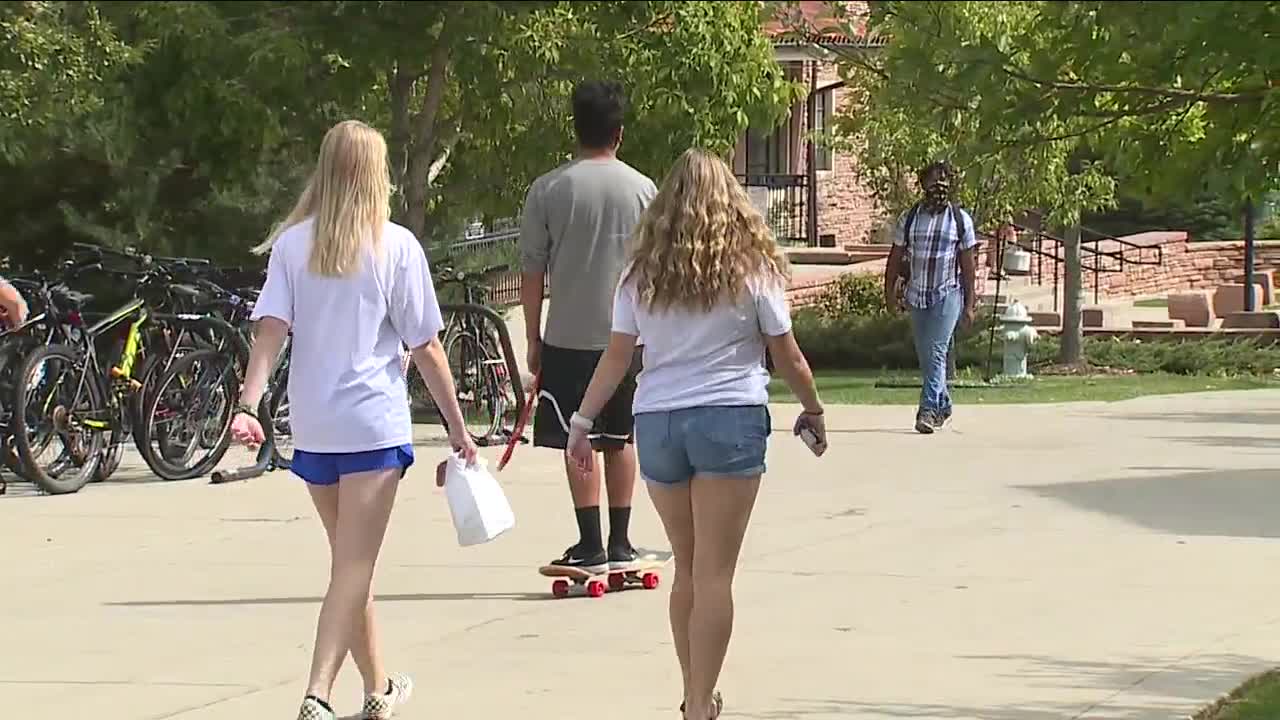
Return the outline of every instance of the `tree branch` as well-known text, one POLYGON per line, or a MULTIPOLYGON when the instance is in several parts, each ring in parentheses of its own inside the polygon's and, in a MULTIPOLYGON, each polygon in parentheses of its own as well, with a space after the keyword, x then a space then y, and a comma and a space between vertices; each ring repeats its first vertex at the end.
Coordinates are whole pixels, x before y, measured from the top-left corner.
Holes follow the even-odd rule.
POLYGON ((441 31, 431 55, 431 63, 427 72, 427 85, 422 109, 414 116, 412 127, 414 153, 430 155, 436 128, 436 117, 443 101, 447 78, 447 64, 449 53, 449 47, 445 37, 446 25, 441 31))
POLYGON ((1162 88, 1134 85, 1113 85, 1038 79, 1012 67, 1004 66, 1000 69, 1011 77, 1042 87, 1068 91, 1146 95, 1202 102, 1237 103, 1265 96, 1280 89, 1267 87, 1253 88, 1231 93, 1220 93, 1178 88, 1162 88))
POLYGON ((441 143, 442 148, 440 153, 428 168, 427 183, 429 187, 434 185, 437 178, 447 165, 452 150, 460 135, 460 127, 455 122, 447 131, 441 143))
POLYGON ((645 25, 615 36, 612 42, 617 42, 629 39, 633 36, 651 30, 664 21, 670 21, 673 17, 673 13, 667 12, 662 14, 655 16, 645 25))

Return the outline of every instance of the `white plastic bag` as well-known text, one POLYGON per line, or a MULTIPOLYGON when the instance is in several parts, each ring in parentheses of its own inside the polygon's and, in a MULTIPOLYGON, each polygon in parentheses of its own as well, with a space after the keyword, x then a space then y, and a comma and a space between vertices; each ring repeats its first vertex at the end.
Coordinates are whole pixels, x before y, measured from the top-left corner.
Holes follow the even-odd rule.
POLYGON ((483 458, 478 457, 473 465, 468 466, 459 454, 453 454, 446 462, 445 492, 460 546, 471 546, 488 542, 514 527, 515 521, 513 510, 499 484, 489 471, 483 458))

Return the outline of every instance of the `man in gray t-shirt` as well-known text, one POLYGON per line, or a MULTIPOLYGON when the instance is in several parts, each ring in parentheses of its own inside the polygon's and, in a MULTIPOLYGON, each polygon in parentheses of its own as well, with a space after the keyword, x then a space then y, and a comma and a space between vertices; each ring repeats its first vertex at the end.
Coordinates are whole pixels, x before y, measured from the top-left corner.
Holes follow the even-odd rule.
MULTIPOLYGON (((631 233, 658 190, 653 181, 617 158, 626 105, 619 85, 587 81, 574 89, 573 114, 579 149, 576 158, 537 179, 528 190, 519 237, 523 271, 522 303, 525 315, 529 370, 541 380, 534 426, 534 446, 565 449, 571 416, 577 411, 597 364, 610 338, 613 295, 627 260, 631 233), (542 289, 548 273, 550 302, 544 338, 542 331, 542 289)), ((610 529, 607 548, 601 535, 599 462, 591 473, 582 475, 566 464, 580 534, 579 541, 552 564, 580 567, 591 572, 628 569, 638 558, 627 536, 636 471, 631 407, 638 361, 595 423, 590 437, 595 448, 604 454, 604 477, 608 489, 610 529)))

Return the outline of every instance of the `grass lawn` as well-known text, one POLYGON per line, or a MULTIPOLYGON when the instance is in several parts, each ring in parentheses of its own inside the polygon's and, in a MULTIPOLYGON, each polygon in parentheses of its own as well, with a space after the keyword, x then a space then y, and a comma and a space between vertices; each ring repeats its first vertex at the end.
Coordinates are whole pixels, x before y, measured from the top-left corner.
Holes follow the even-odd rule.
MULTIPOLYGON (((1195 392, 1271 388, 1280 389, 1280 378, 1254 377, 1215 377, 1160 374, 1116 376, 1049 376, 988 386, 984 386, 979 375, 962 371, 951 393, 958 404, 1012 404, 1084 401, 1120 401, 1142 396, 1195 392)), ((816 374, 818 389, 826 403, 837 404, 915 405, 919 395, 917 375, 871 371, 821 371, 816 374), (887 385, 912 385, 917 387, 883 387, 887 385)), ((775 380, 770 387, 772 402, 794 402, 794 398, 781 380, 775 380)), ((1280 719, 1280 713, 1272 719, 1280 719)))
POLYGON ((1274 720, 1280 717, 1280 671, 1274 670, 1250 679, 1225 698, 1195 715, 1193 720, 1274 720))
POLYGON ((1166 298, 1149 298, 1134 302, 1134 307, 1155 308, 1163 308, 1168 306, 1168 302, 1166 298))

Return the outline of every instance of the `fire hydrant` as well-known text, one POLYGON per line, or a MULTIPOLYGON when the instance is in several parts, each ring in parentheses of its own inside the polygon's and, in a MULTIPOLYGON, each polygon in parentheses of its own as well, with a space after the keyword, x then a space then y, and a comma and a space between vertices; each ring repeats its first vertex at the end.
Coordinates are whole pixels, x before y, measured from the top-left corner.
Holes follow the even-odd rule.
POLYGON ((1024 306, 1015 300, 1006 309, 1004 313, 999 319, 1002 324, 1001 331, 1003 342, 1003 375, 1014 378, 1027 378, 1031 377, 1027 370, 1027 357, 1030 346, 1038 340, 1038 333, 1032 325, 1032 319, 1024 306))

